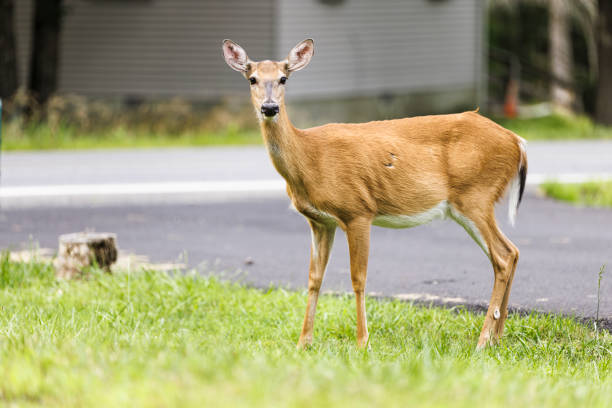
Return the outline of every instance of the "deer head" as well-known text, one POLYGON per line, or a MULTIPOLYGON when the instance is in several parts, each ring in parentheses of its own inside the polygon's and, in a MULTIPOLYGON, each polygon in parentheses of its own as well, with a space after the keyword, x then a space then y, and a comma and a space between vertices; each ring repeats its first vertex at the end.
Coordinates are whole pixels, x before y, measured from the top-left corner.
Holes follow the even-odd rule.
POLYGON ((290 52, 286 59, 282 61, 274 61, 266 60, 258 62, 250 60, 242 47, 230 40, 225 39, 223 43, 223 51, 226 63, 233 69, 241 73, 249 82, 252 102, 259 119, 263 121, 276 121, 284 105, 285 86, 291 73, 302 69, 308 64, 314 52, 314 43, 312 39, 306 39, 295 46, 290 52))

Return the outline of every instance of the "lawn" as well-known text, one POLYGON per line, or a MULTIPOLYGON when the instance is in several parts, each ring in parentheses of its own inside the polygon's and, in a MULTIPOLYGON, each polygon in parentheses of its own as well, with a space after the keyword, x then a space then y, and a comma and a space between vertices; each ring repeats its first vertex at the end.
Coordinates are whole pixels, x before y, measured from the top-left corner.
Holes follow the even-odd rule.
POLYGON ((42 263, 10 263, 5 255, 0 263, 0 404, 27 406, 132 406, 290 406, 295 407, 318 406, 421 406, 425 407, 466 406, 608 407, 612 405, 612 336, 606 332, 597 333, 572 319, 534 314, 527 316, 510 315, 502 345, 476 353, 475 347, 483 317, 465 310, 417 306, 398 301, 368 299, 371 349, 363 352, 355 348, 353 297, 325 295, 320 299, 315 332, 315 346, 303 352, 295 349, 306 299, 305 293, 273 288, 261 290, 189 273, 170 276, 161 272, 143 271, 110 275, 94 271, 89 279, 73 281, 55 281, 50 265, 42 263))
POLYGON ((3 128, 2 148, 7 151, 16 150, 82 149, 119 148, 164 147, 225 145, 245 145, 261 143, 261 137, 258 130, 240 130, 230 126, 221 131, 185 131, 177 133, 157 132, 130 129, 122 126, 96 130, 80 131, 76 127, 64 126, 59 126, 55 128, 42 124, 23 127, 10 123, 3 128))
POLYGON ((558 140, 581 139, 612 139, 612 128, 594 124, 591 119, 585 116, 574 116, 551 115, 543 117, 524 119, 496 119, 497 122, 518 134, 524 138, 531 141, 540 140, 558 140))
POLYGON ((583 206, 604 207, 612 207, 612 181, 594 181, 590 182, 573 184, 564 184, 556 182, 548 182, 541 185, 541 190, 548 196, 560 200, 583 206))
MULTIPOLYGON (((231 125, 222 130, 208 131, 198 130, 197 126, 192 128, 183 126, 180 131, 172 132, 163 131, 164 126, 153 126, 155 131, 146 130, 147 126, 132 128, 124 124, 102 127, 96 130, 81 130, 74 126, 62 125, 50 126, 44 123, 37 125, 21 125, 17 122, 8 122, 3 125, 3 150, 69 149, 149 147, 230 145, 262 144, 261 136, 256 128, 250 130, 231 125)), ((495 119, 500 123, 528 140, 556 140, 565 139, 612 138, 612 129, 596 125, 589 119, 581 116, 571 117, 552 115, 546 117, 530 119, 495 119)), ((249 123, 255 124, 255 117, 249 123)))

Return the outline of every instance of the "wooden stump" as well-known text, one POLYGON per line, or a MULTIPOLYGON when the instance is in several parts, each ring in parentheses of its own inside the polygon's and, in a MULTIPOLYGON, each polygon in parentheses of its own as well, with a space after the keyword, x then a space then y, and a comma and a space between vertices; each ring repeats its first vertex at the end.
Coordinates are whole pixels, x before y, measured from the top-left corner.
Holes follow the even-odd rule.
POLYGON ((58 256, 54 262, 57 277, 69 279, 83 275, 83 269, 89 266, 97 266, 110 273, 110 267, 117 259, 116 235, 112 233, 97 233, 81 232, 79 233, 64 234, 59 237, 59 249, 58 256))

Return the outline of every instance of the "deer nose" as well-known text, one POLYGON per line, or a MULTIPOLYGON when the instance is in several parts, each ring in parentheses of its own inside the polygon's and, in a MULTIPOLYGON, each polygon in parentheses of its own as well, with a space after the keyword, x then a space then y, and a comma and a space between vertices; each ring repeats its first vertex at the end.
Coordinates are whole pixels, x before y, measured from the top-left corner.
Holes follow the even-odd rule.
POLYGON ((274 103, 263 103, 261 107, 261 113, 265 115, 267 117, 272 117, 276 115, 279 111, 279 107, 278 104, 274 103))

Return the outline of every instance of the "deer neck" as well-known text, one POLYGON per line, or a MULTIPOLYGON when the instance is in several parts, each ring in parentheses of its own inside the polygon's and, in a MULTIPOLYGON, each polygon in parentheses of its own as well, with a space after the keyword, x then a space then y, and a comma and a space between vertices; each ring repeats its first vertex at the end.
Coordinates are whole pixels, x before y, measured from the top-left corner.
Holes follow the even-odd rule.
POLYGON ((260 120, 260 125, 264 141, 271 159, 276 169, 288 182, 295 180, 299 177, 298 165, 299 161, 298 157, 300 150, 299 138, 297 134, 298 130, 292 125, 286 112, 284 104, 281 104, 278 118, 274 121, 270 120, 260 120))

